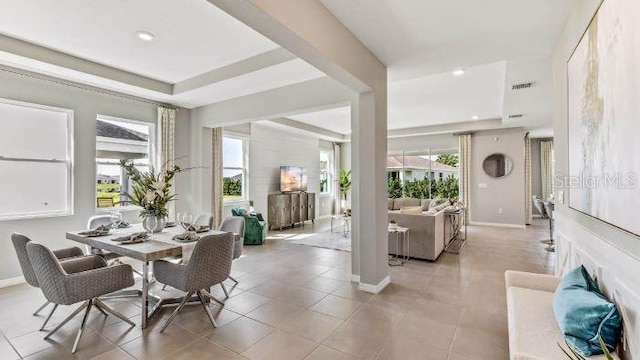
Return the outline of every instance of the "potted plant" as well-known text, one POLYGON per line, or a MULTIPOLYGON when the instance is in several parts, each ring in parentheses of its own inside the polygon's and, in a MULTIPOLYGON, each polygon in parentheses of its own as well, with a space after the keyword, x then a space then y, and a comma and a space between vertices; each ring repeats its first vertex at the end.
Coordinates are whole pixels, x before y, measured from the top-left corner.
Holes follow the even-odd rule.
POLYGON ((351 187, 351 181, 350 177, 351 173, 351 170, 346 170, 343 168, 339 168, 339 176, 338 181, 340 192, 343 197, 341 204, 342 208, 346 207, 347 198, 348 192, 351 187))
POLYGON ((168 169, 163 166, 160 171, 156 172, 152 166, 148 172, 143 172, 134 167, 133 161, 127 160, 121 160, 120 164, 130 178, 133 184, 132 186, 133 192, 131 193, 123 192, 133 204, 141 207, 140 217, 143 219, 143 227, 148 231, 155 233, 162 231, 165 227, 168 214, 167 204, 174 199, 176 195, 171 192, 171 182, 176 173, 182 172, 180 166, 174 166, 168 169))
POLYGON ((389 229, 393 231, 397 230, 397 224, 396 220, 392 220, 394 219, 390 220, 389 225, 389 229))

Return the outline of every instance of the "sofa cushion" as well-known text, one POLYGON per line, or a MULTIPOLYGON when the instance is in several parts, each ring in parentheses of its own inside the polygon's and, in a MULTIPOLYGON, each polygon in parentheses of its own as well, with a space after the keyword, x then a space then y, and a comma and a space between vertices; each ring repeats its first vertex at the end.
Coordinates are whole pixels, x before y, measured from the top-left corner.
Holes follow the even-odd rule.
POLYGON ((620 338, 622 319, 615 305, 609 301, 599 290, 597 285, 584 267, 580 266, 566 274, 562 279, 555 292, 553 300, 553 309, 559 326, 566 339, 567 343, 583 356, 589 356, 603 353, 597 336, 600 335, 610 351, 614 351, 620 338))
POLYGON ((445 202, 445 200, 443 199, 432 199, 429 205, 429 209, 427 210, 436 210, 436 206, 437 207, 445 202))
POLYGON ((419 206, 413 206, 411 207, 402 207, 400 210, 400 214, 419 215, 423 214, 422 213, 422 208, 419 206))
POLYGON ((431 199, 421 199, 421 207, 423 211, 427 211, 429 210, 429 206, 431 202, 431 199))
POLYGON ((394 199, 388 199, 388 205, 387 209, 390 210, 394 210, 394 199))
POLYGON ((398 210, 404 207, 417 206, 421 206, 421 201, 420 199, 410 198, 400 198, 394 200, 394 210, 398 210))

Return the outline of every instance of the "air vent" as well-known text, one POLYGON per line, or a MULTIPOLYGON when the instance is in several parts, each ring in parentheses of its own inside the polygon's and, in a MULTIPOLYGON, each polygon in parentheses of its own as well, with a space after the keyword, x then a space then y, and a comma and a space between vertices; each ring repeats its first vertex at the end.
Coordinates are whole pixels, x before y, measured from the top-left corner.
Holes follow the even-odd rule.
POLYGON ((510 119, 514 119, 521 118, 525 115, 521 114, 512 114, 507 117, 510 119))
POLYGON ((521 90, 531 88, 534 83, 532 82, 524 82, 526 83, 521 83, 512 85, 512 90, 521 90))

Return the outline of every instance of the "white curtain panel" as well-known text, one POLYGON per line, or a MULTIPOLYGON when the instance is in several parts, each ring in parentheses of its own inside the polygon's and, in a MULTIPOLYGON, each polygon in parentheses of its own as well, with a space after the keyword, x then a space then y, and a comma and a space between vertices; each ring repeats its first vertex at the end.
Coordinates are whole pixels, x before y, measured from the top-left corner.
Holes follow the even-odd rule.
POLYGON ((337 182, 339 174, 339 170, 342 166, 341 161, 341 145, 337 143, 333 143, 334 153, 334 161, 333 178, 329 180, 332 182, 333 196, 333 204, 334 214, 338 214, 342 212, 340 201, 340 193, 339 186, 337 182))
MULTIPOLYGON (((174 167, 175 155, 175 129, 176 109, 163 107, 158 107, 158 111, 159 157, 159 166, 163 169, 174 167)), ((175 202, 171 201, 168 205, 168 221, 175 221, 175 202)), ((172 187, 176 182, 172 180, 172 187)), ((175 187, 173 189, 175 192, 175 187)))
POLYGON ((213 216, 213 224, 216 229, 221 223, 223 218, 223 127, 217 127, 212 129, 212 162, 211 166, 212 176, 212 195, 211 212, 213 216))
POLYGON ((470 188, 471 152, 471 134, 459 135, 459 145, 460 167, 460 197, 466 209, 465 217, 464 219, 465 223, 469 223, 470 215, 470 188))
POLYGON ((541 156, 541 175, 542 197, 545 202, 553 192, 553 141, 549 140, 540 142, 541 156))
POLYGON ((525 136, 525 214, 526 224, 532 224, 532 181, 531 146, 531 139, 527 133, 525 136))

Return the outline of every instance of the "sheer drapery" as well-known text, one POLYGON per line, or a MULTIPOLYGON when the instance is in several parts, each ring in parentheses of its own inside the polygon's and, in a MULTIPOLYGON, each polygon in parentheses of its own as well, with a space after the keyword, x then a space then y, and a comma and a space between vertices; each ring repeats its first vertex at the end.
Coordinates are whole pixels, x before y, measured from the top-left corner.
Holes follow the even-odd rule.
MULTIPOLYGON (((175 129, 176 109, 163 107, 158 107, 158 112, 159 154, 159 159, 160 163, 158 165, 164 169, 170 168, 174 166, 175 156, 175 129)), ((175 218, 175 202, 171 201, 168 205, 168 220, 172 222, 175 218)), ((172 180, 172 186, 175 186, 175 180, 172 180)))
POLYGON ((460 178, 459 187, 460 185, 460 197, 466 208, 465 217, 465 223, 468 223, 470 218, 470 185, 471 140, 471 134, 464 134, 459 136, 460 178))
POLYGON ((531 139, 527 133, 525 136, 525 214, 526 224, 531 224, 532 220, 532 175, 531 152, 531 139))
POLYGON ((541 177, 542 193, 542 197, 545 201, 552 195, 553 191, 553 141, 551 140, 540 141, 541 157, 541 177))
POLYGON ((222 221, 223 217, 223 127, 217 127, 212 129, 211 133, 212 135, 212 161, 211 165, 212 185, 212 195, 211 212, 213 216, 214 229, 218 227, 222 221))
POLYGON ((333 196, 334 210, 334 214, 338 214, 342 212, 340 201, 340 188, 337 182, 339 171, 342 165, 341 162, 341 145, 337 143, 333 143, 334 153, 334 162, 333 177, 329 180, 333 182, 333 196))

